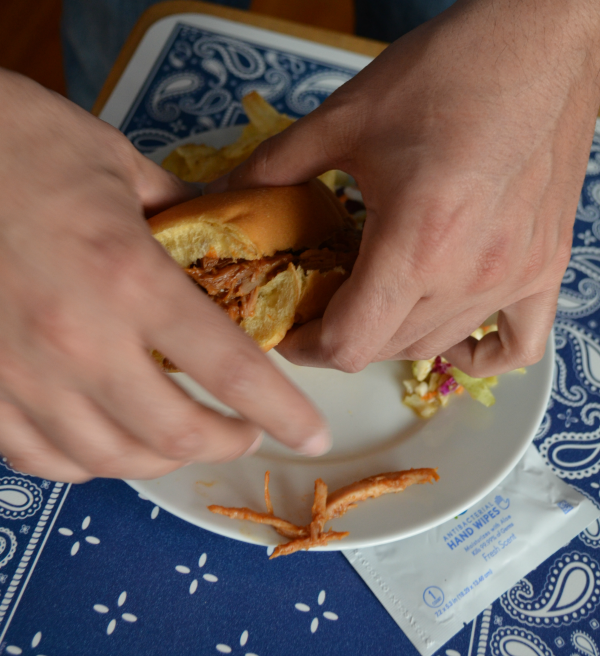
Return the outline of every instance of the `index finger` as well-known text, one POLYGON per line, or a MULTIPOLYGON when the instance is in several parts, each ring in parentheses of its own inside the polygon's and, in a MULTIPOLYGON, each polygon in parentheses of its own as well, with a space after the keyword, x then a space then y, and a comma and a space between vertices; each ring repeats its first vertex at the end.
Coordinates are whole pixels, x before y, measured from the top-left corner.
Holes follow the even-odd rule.
POLYGON ((282 443, 306 455, 320 455, 329 449, 330 437, 323 418, 302 394, 275 366, 246 334, 228 318, 225 312, 206 298, 175 264, 169 261, 169 268, 165 267, 158 282, 158 296, 166 301, 159 316, 155 315, 146 330, 147 343, 160 351, 213 395, 245 418, 264 429, 282 443))
POLYGON ((260 144, 248 158, 229 173, 206 185, 205 193, 214 193, 261 186, 282 186, 299 184, 338 166, 343 154, 327 143, 333 133, 328 123, 330 119, 326 111, 320 107, 303 117, 280 133, 271 137, 260 144))

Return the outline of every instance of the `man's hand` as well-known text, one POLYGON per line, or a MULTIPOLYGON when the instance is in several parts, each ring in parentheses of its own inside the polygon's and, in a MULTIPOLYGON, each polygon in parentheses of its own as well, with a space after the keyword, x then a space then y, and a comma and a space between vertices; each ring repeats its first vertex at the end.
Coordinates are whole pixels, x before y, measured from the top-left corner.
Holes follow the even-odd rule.
POLYGON ((357 371, 372 361, 387 359, 421 359, 443 354, 458 367, 475 376, 488 376, 533 363, 542 357, 554 317, 561 280, 569 260, 574 217, 589 153, 600 96, 597 79, 600 66, 600 11, 594 1, 463 0, 443 14, 400 39, 308 116, 262 145, 246 163, 208 188, 209 192, 248 186, 295 184, 335 167, 354 175, 368 210, 360 255, 351 277, 333 298, 323 318, 291 332, 279 348, 292 362, 357 371), (499 331, 477 342, 468 335, 497 310, 499 331))
POLYGON ((315 456, 327 448, 328 438, 322 418, 222 310, 205 297, 153 239, 143 216, 192 197, 196 191, 139 154, 121 133, 60 97, 19 76, 0 70, 0 199, 0 451, 19 471, 62 481, 82 481, 94 476, 141 478, 160 476, 190 461, 224 461, 256 449, 262 428, 296 450, 315 456), (149 353, 156 347, 215 396, 238 412, 241 418, 225 417, 191 400, 157 368, 149 353))

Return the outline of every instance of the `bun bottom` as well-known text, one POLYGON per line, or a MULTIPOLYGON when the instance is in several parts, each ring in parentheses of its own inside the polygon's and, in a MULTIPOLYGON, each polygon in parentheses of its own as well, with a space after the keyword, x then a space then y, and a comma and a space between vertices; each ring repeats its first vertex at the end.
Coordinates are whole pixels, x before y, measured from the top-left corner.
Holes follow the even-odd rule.
MULTIPOLYGON (((290 263, 287 269, 276 276, 259 290, 254 315, 243 320, 239 326, 256 342, 264 353, 279 344, 294 324, 303 324, 322 316, 332 296, 350 275, 340 267, 327 272, 312 271, 306 272, 290 263)), ((180 371, 174 363, 157 351, 153 349, 152 356, 164 372, 175 373, 180 371)))
POLYGON ((349 278, 349 274, 341 266, 326 272, 314 271, 306 272, 302 271, 302 290, 300 299, 295 310, 294 323, 300 325, 323 316, 327 306, 335 293, 339 289, 343 282, 349 278))

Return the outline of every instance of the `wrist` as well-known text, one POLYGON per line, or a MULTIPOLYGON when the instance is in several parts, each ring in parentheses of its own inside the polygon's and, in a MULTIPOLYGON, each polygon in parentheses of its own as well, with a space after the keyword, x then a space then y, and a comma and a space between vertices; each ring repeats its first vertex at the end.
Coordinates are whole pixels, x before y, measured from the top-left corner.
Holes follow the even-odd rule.
POLYGON ((559 88, 570 89, 592 104, 600 105, 600 4, 595 0, 458 0, 452 8, 439 17, 442 21, 445 13, 461 34, 468 34, 472 51, 479 52, 478 61, 494 61, 499 89, 521 87, 523 91, 535 88, 541 95, 552 94, 559 88))

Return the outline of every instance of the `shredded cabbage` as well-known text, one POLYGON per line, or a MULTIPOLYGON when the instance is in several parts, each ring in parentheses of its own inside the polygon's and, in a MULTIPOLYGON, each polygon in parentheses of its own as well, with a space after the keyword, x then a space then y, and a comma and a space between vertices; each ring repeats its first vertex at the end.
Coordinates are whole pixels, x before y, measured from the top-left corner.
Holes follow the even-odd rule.
POLYGON ((463 386, 472 398, 478 401, 488 408, 495 404, 495 398, 490 388, 497 383, 497 377, 483 378, 473 378, 455 367, 451 367, 450 373, 458 384, 463 386))

